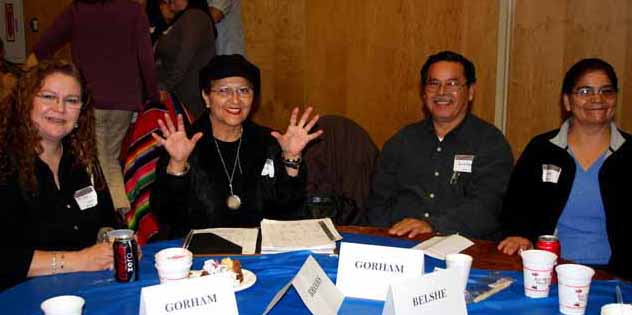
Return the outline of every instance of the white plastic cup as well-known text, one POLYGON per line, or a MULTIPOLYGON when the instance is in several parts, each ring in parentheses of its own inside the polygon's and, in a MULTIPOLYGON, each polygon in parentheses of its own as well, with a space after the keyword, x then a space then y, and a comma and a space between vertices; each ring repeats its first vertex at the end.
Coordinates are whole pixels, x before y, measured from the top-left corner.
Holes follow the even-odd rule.
POLYGON ((192 264, 192 253, 187 249, 179 247, 170 248, 164 249, 155 254, 155 268, 157 269, 160 283, 164 283, 182 280, 187 278, 192 264))
POLYGON ((470 255, 457 253, 455 254, 450 254, 446 255, 446 263, 447 269, 451 269, 456 271, 459 277, 460 281, 460 285, 463 291, 467 290, 466 289, 470 271, 473 259, 470 255))
POLYGON ((601 307, 601 315, 632 315, 632 305, 630 304, 612 303, 611 304, 607 304, 601 307))
POLYGON ((589 293, 591 280, 595 272, 592 268, 586 266, 575 264, 562 264, 555 268, 558 276, 559 306, 559 310, 562 314, 573 315, 583 315, 586 309, 589 293))
POLYGON ((533 249, 520 252, 523 264, 524 290, 526 296, 532 298, 543 298, 548 297, 550 291, 550 287, 553 269, 557 259, 557 255, 547 251, 533 249))
POLYGON ((83 307, 85 303, 84 299, 78 296, 70 295, 63 295, 50 298, 41 303, 41 308, 44 312, 45 315, 81 315, 83 307))
POLYGON ((156 264, 155 266, 158 272, 160 283, 164 283, 173 282, 181 280, 188 278, 188 277, 192 263, 187 264, 189 265, 172 265, 168 264, 164 265, 160 265, 156 264))
POLYGON ((191 252, 187 249, 179 247, 174 247, 168 248, 162 250, 155 254, 155 260, 157 264, 174 263, 183 264, 187 264, 192 261, 193 256, 191 252))

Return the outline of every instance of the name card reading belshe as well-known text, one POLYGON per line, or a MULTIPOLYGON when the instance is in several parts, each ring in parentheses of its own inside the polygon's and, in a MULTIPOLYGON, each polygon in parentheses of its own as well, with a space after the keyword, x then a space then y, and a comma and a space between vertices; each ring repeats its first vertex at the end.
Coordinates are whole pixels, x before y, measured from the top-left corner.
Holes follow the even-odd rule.
POLYGON ((390 283, 409 278, 417 278, 424 274, 424 251, 418 250, 342 242, 341 242, 337 279, 337 286, 347 297, 351 297, 378 300, 385 300, 390 283))
POLYGON ((223 277, 200 277, 183 281, 152 286, 142 288, 140 304, 139 315, 166 315, 219 314, 239 315, 234 291, 231 280, 223 277))
POLYGON ((388 291, 382 315, 415 315, 419 314, 432 315, 441 315, 445 314, 456 315, 467 315, 464 295, 458 284, 458 276, 456 272, 449 269, 436 271, 418 278, 406 279, 391 285, 388 291))

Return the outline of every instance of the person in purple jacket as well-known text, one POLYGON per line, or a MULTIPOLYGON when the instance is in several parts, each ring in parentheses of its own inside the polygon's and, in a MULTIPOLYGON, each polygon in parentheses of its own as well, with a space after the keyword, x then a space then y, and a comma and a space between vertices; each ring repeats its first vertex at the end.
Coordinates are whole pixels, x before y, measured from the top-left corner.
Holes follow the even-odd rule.
POLYGON ((94 99, 98 156, 116 209, 123 215, 131 207, 126 194, 121 168, 118 160, 123 139, 130 124, 134 113, 142 110, 144 99, 159 100, 153 53, 150 40, 148 20, 140 4, 127 0, 74 0, 55 20, 52 25, 41 37, 27 63, 31 65, 39 60, 50 58, 63 44, 70 43, 73 61, 78 67, 85 78, 94 99))

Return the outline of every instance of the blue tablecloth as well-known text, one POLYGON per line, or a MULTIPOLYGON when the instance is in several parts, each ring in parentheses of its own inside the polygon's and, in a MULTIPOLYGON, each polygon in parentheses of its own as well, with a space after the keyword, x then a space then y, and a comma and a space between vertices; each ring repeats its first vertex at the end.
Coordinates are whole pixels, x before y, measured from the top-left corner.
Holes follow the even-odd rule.
MULTIPOLYGON (((181 241, 166 241, 147 245, 143 249, 144 255, 140 265, 140 280, 132 283, 116 283, 110 271, 68 274, 33 278, 0 294, 0 314, 42 314, 39 307, 42 301, 53 296, 69 294, 82 296, 86 301, 84 315, 114 314, 127 315, 137 315, 141 287, 154 285, 159 283, 154 265, 154 255, 159 249, 181 245, 181 241)), ((283 254, 239 257, 243 267, 252 271, 257 275, 257 282, 249 289, 236 293, 237 302, 240 314, 261 314, 276 292, 296 274, 310 252, 303 251, 283 254)), ((549 299, 531 299, 524 296, 522 277, 522 272, 504 271, 501 275, 513 277, 516 281, 509 288, 483 302, 466 306, 469 314, 504 314, 521 315, 558 314, 558 304, 557 287, 553 286, 549 299)), ((587 314, 598 314, 601 306, 615 301, 615 288, 618 283, 623 290, 624 298, 632 299, 632 284, 613 280, 611 281, 593 281, 591 286, 587 314)), ((383 302, 346 298, 338 314, 381 314, 383 302)), ((294 289, 290 289, 286 295, 273 310, 270 314, 310 314, 294 289)), ((414 245, 412 241, 356 234, 343 234, 345 241, 399 247, 410 247, 414 245)), ((324 255, 313 255, 335 283, 338 259, 334 256, 324 255)), ((430 272, 436 267, 445 267, 444 262, 426 256, 425 266, 426 272, 430 272)), ((489 275, 489 271, 473 269, 470 275, 470 284, 489 275)), ((204 258, 195 258, 192 269, 201 269, 204 258)))

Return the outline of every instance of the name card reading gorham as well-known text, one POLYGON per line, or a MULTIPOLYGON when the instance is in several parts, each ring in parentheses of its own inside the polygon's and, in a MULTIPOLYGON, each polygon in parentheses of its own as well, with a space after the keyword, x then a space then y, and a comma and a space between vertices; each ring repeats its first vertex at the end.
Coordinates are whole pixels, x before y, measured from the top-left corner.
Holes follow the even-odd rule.
POLYGON ((385 300, 387 291, 391 283, 410 278, 418 278, 423 275, 424 267, 424 256, 423 251, 418 250, 342 242, 341 244, 336 286, 343 292, 346 297, 351 297, 378 300, 385 300))
POLYGON ((396 283, 391 284, 383 310, 382 315, 415 315, 419 314, 430 315, 442 315, 446 314, 455 315, 467 315, 464 295, 458 284, 459 283, 458 276, 454 270, 438 270, 434 272, 417 278, 406 279, 396 283))
POLYGON ((222 277, 200 277, 181 281, 142 288, 139 315, 172 315, 215 314, 238 315, 238 310, 234 290, 232 284, 232 280, 222 277))

